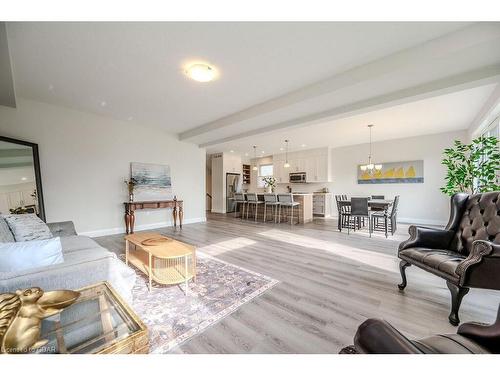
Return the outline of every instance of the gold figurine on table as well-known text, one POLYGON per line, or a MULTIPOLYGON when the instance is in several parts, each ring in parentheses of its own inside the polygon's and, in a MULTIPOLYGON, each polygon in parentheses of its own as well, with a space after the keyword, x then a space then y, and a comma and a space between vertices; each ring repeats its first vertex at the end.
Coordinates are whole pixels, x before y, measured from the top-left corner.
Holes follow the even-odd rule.
POLYGON ((18 290, 14 293, 8 293, 0 294, 0 353, 29 353, 41 347, 47 343, 47 340, 40 340, 42 318, 43 319, 58 313, 75 302, 80 295, 79 292, 67 290, 60 290, 45 292, 40 288, 35 287, 22 290, 18 290))

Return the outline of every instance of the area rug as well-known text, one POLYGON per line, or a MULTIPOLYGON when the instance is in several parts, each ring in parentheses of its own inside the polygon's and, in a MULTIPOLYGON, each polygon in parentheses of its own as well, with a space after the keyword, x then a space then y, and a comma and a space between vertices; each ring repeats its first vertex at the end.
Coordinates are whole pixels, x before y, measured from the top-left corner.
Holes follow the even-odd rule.
POLYGON ((190 282, 188 296, 184 294, 183 285, 166 286, 153 283, 153 290, 148 292, 147 277, 136 269, 138 277, 132 292, 133 296, 133 308, 149 329, 150 339, 150 353, 166 353, 213 325, 246 303, 274 286, 279 281, 260 274, 214 258, 207 255, 197 253, 197 283, 190 282))

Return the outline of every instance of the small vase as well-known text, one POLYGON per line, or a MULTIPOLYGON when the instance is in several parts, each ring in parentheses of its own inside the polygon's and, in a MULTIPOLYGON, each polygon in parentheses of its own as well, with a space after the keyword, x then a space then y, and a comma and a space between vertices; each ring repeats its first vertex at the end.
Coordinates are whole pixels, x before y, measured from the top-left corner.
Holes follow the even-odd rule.
POLYGON ((133 202, 134 200, 134 195, 135 194, 131 193, 129 195, 129 202, 133 202))
POLYGON ((272 193, 272 189, 269 185, 266 189, 267 194, 268 193, 272 193))

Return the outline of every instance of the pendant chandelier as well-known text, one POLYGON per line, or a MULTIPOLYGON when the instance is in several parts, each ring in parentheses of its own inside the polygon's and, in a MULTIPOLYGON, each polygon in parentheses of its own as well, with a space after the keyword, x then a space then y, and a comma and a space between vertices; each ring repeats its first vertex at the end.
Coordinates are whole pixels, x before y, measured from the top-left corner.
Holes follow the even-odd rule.
POLYGON ((369 149, 368 163, 360 166, 361 171, 365 172, 366 171, 371 174, 375 174, 375 171, 379 171, 383 168, 382 164, 374 164, 372 161, 372 130, 373 124, 368 125, 368 126, 370 134, 369 149))
POLYGON ((254 145, 253 147, 254 151, 254 163, 255 163, 252 169, 252 170, 256 171, 258 170, 257 165, 257 161, 256 150, 257 146, 254 145))
POLYGON ((289 162, 288 161, 288 142, 290 141, 286 140, 285 139, 286 148, 285 161, 284 168, 289 168, 290 166, 289 162))

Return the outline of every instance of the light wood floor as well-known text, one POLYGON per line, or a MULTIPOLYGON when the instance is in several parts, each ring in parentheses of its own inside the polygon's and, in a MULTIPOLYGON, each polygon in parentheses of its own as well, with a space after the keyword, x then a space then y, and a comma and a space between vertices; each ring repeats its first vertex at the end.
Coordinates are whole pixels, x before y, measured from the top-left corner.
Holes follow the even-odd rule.
MULTIPOLYGON (((369 238, 366 232, 338 233, 335 220, 318 219, 307 225, 266 224, 237 219, 232 216, 209 214, 207 223, 185 225, 182 231, 164 227, 160 232, 197 246, 198 250, 235 264, 277 279, 280 283, 259 297, 246 304, 229 316, 179 347, 173 352, 186 353, 336 353, 343 347, 351 344, 358 325, 371 316, 383 318, 411 337, 420 337, 434 333, 453 332, 457 329, 448 323, 450 299, 444 280, 411 266, 407 271, 408 285, 404 293, 399 292, 396 284, 400 282, 396 251, 398 243, 407 238, 407 226, 401 226, 393 238, 385 239, 382 233, 369 238)), ((464 299, 460 315, 462 321, 474 320, 492 323, 500 300, 500 292, 472 290, 464 299)), ((117 253, 124 252, 123 234, 98 238, 100 244, 117 253)))

